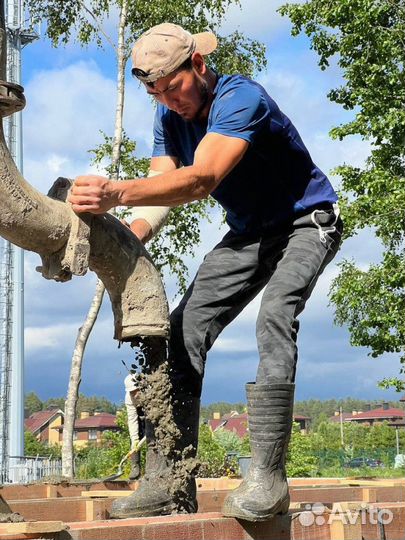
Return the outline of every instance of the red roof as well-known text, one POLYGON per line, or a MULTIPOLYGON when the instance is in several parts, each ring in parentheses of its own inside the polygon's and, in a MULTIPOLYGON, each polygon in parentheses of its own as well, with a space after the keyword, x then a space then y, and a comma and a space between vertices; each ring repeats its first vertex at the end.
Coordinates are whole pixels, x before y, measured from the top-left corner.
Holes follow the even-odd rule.
POLYGON ((230 418, 227 422, 224 428, 236 434, 238 437, 243 438, 247 434, 248 430, 248 424, 247 415, 238 415, 240 416, 230 418))
POLYGON ((25 419, 24 424, 26 429, 34 434, 42 427, 49 423, 55 417, 59 415, 63 415, 63 411, 59 409, 53 409, 51 410, 40 411, 30 415, 29 418, 25 419))
POLYGON ((209 425, 212 431, 214 431, 219 428, 221 424, 224 424, 225 426, 225 421, 222 419, 212 419, 210 420, 209 421, 209 425))
POLYGON ((385 409, 383 407, 375 409, 368 411, 362 412, 355 415, 350 415, 350 417, 346 418, 346 421, 355 421, 358 419, 365 419, 363 420, 372 419, 380 419, 378 420, 391 419, 396 418, 401 419, 405 418, 405 411, 401 409, 395 408, 391 408, 385 409))
POLYGON ((245 436, 247 432, 247 413, 244 413, 229 417, 228 414, 220 419, 210 420, 209 425, 214 432, 217 429, 222 428, 226 430, 234 433, 241 438, 245 436))
POLYGON ((239 416, 241 414, 246 414, 244 413, 239 413, 236 411, 232 411, 229 413, 227 413, 222 416, 222 420, 228 419, 232 417, 239 416))
MULTIPOLYGON (((332 422, 336 423, 340 422, 341 416, 340 414, 336 415, 335 415, 329 418, 329 421, 332 422)), ((342 420, 344 421, 349 418, 352 418, 352 414, 343 412, 342 415, 342 420)))
POLYGON ((96 415, 92 415, 86 418, 76 420, 74 426, 75 429, 93 429, 98 428, 100 429, 117 428, 116 420, 116 416, 112 414, 108 413, 101 413, 96 415))

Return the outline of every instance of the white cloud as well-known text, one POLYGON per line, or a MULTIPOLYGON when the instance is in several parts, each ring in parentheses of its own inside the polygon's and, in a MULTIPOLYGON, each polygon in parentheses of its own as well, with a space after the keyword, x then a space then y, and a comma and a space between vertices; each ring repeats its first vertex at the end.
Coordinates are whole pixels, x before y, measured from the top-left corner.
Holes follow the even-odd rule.
MULTIPOLYGON (((329 381, 334 381, 334 385, 336 389, 335 397, 344 397, 349 395, 360 398, 363 396, 378 395, 386 396, 384 399, 397 399, 397 394, 393 391, 389 391, 388 396, 387 393, 376 388, 377 381, 385 377, 398 376, 398 360, 395 355, 385 355, 377 359, 373 359, 367 356, 367 352, 362 348, 353 348, 350 352, 350 358, 346 358, 343 362, 337 354, 334 361, 321 362, 307 358, 301 358, 298 374, 299 374, 299 383, 306 387, 308 383, 315 382, 313 389, 309 396, 315 397, 319 391, 319 387, 317 381, 327 385, 329 381)), ((331 355, 331 351, 325 351, 326 354, 331 355)))
POLYGON ((54 349, 56 350, 69 344, 77 331, 77 325, 70 324, 70 325, 63 324, 63 325, 48 326, 44 328, 38 327, 25 327, 25 349, 29 354, 35 351, 45 349, 54 349))
POLYGON ((256 39, 267 40, 274 38, 289 26, 289 19, 277 13, 277 9, 286 2, 282 0, 268 0, 264 3, 263 0, 242 0, 240 7, 233 5, 228 11, 224 22, 221 27, 221 33, 227 34, 237 30, 244 33, 248 36, 256 39))
POLYGON ((93 146, 98 139, 98 129, 111 133, 113 118, 112 111, 115 103, 114 82, 104 77, 95 63, 82 61, 64 68, 39 72, 31 79, 26 87, 27 107, 25 114, 24 123, 25 142, 30 154, 49 153, 80 154, 93 146))
MULTIPOLYGON (((89 165, 91 155, 87 152, 102 141, 100 130, 111 136, 113 131, 116 97, 115 80, 105 76, 93 61, 80 61, 59 69, 37 71, 26 86, 27 107, 24 113, 25 175, 34 186, 45 193, 58 175, 73 178, 77 175, 100 171, 89 165)), ((153 106, 145 92, 131 81, 128 82, 125 118, 128 126, 127 133, 138 141, 140 149, 145 153, 151 146, 151 128, 153 116, 153 106)))

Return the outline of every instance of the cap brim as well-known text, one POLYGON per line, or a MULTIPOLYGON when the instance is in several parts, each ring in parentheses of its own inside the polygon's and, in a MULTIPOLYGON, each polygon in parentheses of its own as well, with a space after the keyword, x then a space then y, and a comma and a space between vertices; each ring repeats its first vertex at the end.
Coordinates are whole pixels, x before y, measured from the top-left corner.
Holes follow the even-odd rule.
POLYGON ((217 38, 213 33, 209 32, 201 32, 203 33, 192 34, 196 44, 195 52, 199 52, 202 55, 207 55, 213 52, 217 47, 217 38))

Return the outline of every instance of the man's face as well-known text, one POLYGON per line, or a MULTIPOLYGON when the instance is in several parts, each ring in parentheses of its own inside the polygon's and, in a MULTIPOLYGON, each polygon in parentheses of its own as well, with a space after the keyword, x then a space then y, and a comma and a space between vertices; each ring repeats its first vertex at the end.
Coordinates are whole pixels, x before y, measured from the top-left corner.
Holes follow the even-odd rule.
POLYGON ((195 69, 179 71, 162 78, 155 82, 153 87, 146 85, 148 94, 153 96, 157 101, 178 114, 187 121, 203 119, 205 115, 205 110, 208 100, 208 88, 207 84, 201 76, 197 73, 195 69))

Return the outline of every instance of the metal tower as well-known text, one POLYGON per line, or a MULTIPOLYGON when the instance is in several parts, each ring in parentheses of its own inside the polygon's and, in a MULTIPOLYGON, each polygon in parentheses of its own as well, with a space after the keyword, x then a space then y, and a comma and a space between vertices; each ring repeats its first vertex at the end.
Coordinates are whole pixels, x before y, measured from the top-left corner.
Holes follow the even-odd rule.
MULTIPOLYGON (((10 482, 10 473, 15 464, 12 456, 23 456, 24 452, 24 372, 23 323, 24 305, 23 301, 24 271, 23 251, 0 237, 0 482, 10 482)), ((37 33, 33 32, 25 21, 24 0, 7 0, 5 17, 7 34, 7 80, 21 85, 21 51, 23 46, 38 38, 37 33)), ((4 123, 6 140, 11 154, 18 168, 22 173, 22 124, 21 111, 5 119, 4 123)))

